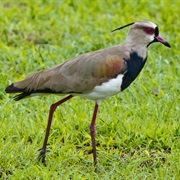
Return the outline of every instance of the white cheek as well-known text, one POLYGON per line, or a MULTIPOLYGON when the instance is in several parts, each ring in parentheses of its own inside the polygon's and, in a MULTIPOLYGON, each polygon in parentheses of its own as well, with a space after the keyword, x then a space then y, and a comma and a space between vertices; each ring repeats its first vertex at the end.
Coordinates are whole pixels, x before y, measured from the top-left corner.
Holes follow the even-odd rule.
POLYGON ((155 34, 149 36, 149 42, 155 41, 154 40, 154 35, 155 34))

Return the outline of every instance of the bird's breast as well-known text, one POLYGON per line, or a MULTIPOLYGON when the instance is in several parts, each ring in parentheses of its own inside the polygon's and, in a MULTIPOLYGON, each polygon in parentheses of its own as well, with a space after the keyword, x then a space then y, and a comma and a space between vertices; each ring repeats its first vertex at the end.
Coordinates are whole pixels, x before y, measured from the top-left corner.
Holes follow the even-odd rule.
POLYGON ((130 58, 129 59, 125 59, 125 60, 127 64, 127 70, 125 74, 124 75, 121 87, 121 90, 123 90, 127 88, 136 78, 141 71, 145 64, 147 59, 147 57, 143 58, 144 57, 139 56, 137 52, 134 52, 130 54, 130 58))

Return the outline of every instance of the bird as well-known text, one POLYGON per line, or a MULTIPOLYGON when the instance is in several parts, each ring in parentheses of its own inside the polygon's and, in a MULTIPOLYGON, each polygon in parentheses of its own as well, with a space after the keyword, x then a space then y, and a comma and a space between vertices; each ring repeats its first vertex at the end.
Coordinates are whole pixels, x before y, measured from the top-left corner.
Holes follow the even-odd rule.
POLYGON ((127 24, 111 31, 114 32, 130 26, 128 33, 124 42, 114 46, 86 53, 73 58, 53 67, 36 72, 28 76, 24 79, 18 82, 14 82, 10 85, 6 87, 5 92, 8 93, 19 93, 13 97, 15 101, 39 95, 55 94, 65 96, 64 98, 54 103, 50 106, 48 120, 44 142, 39 154, 38 159, 41 160, 44 165, 46 165, 46 148, 52 120, 54 112, 58 106, 75 96, 89 99, 95 102, 94 110, 90 126, 90 132, 92 145, 93 163, 95 166, 97 163, 96 142, 95 138, 96 126, 95 128, 96 118, 100 102, 126 89, 136 78, 146 63, 148 55, 148 47, 153 43, 158 42, 170 48, 170 44, 161 36, 159 34, 159 29, 157 25, 150 21, 141 20, 127 24))

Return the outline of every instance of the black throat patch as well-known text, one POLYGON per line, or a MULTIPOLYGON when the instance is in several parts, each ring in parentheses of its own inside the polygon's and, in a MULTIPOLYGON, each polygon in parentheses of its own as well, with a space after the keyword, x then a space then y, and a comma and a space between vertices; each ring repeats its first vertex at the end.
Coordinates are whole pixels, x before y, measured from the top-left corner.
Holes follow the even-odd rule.
POLYGON ((147 59, 147 57, 144 59, 141 57, 135 52, 134 52, 130 55, 130 59, 123 59, 126 61, 127 65, 127 71, 124 75, 122 84, 121 85, 121 91, 122 91, 128 87, 135 79, 141 71, 144 66, 147 59))

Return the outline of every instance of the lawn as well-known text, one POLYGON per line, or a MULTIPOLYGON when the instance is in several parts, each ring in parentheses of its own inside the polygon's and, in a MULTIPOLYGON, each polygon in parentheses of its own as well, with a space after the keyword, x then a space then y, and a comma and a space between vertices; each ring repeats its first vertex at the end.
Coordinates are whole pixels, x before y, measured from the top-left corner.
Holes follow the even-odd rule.
POLYGON ((0 118, 0 179, 82 179, 95 179, 150 180, 154 179, 163 180, 178 180, 180 176, 180 95, 180 87, 179 83, 180 71, 180 56, 179 52, 180 38, 180 1, 175 0, 169 1, 164 0, 140 1, 97 0, 76 0, 72 1, 68 0, 19 0, 1 0, 0 5, 0 104, 1 109, 0 118), (153 44, 149 47, 149 54, 148 61, 143 70, 136 80, 127 90, 102 102, 100 106, 96 124, 96 134, 98 163, 95 170, 91 152, 91 140, 89 130, 90 121, 93 113, 94 102, 76 97, 60 106, 55 112, 48 143, 47 162, 46 167, 36 159, 43 142, 48 116, 49 106, 63 97, 53 95, 49 96, 34 97, 16 102, 12 100, 12 95, 7 95, 4 91, 6 86, 27 76, 32 73, 55 65, 81 54, 115 45, 124 41, 129 28, 112 33, 110 31, 120 26, 139 20, 149 20, 157 24, 160 30, 160 34, 171 44, 171 50, 159 43, 153 44))

